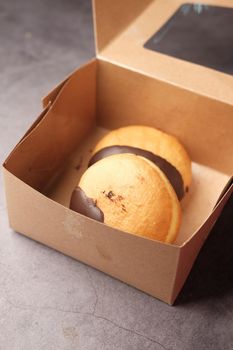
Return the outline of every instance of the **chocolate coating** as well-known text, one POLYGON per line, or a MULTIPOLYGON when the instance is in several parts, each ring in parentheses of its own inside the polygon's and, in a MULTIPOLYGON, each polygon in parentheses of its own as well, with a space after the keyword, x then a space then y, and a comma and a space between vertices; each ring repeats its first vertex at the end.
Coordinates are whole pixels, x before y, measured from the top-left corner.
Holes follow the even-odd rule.
POLYGON ((126 153, 131 153, 140 156, 144 157, 152 162, 161 169, 166 176, 169 180, 175 191, 179 200, 183 199, 184 193, 184 186, 182 177, 179 171, 170 163, 165 159, 149 151, 134 147, 128 146, 121 146, 116 145, 112 146, 109 146, 102 149, 95 153, 92 157, 89 162, 88 167, 92 165, 102 159, 109 156, 117 154, 126 153))
POLYGON ((70 209, 98 221, 103 222, 104 222, 104 214, 101 209, 97 206, 94 200, 86 196, 85 192, 79 187, 76 187, 72 193, 71 199, 70 202, 70 209))

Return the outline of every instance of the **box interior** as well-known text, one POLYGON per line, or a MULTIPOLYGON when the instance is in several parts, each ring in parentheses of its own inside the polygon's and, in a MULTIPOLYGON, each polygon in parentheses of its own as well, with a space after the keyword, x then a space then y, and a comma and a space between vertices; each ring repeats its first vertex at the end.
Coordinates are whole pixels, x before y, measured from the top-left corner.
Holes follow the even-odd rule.
POLYGON ((51 106, 35 127, 18 145, 6 162, 5 167, 20 179, 45 195, 68 208, 71 193, 86 167, 94 145, 108 130, 131 124, 141 124, 155 127, 177 136, 187 149, 193 162, 193 181, 189 192, 182 201, 183 215, 183 223, 177 239, 175 245, 181 246, 187 242, 202 224, 211 212, 219 196, 232 173, 232 161, 233 147, 231 138, 233 129, 232 106, 160 81, 151 77, 103 60, 97 59, 78 70, 65 82, 53 97, 54 101, 50 102, 51 106))
MULTIPOLYGON (((192 163, 193 179, 189 192, 181 202, 183 214, 181 229, 177 238, 174 244, 181 245, 192 236, 192 235, 201 225, 212 211, 222 190, 229 178, 229 176, 216 170, 194 162, 192 163)), ((101 127, 95 127, 90 133, 83 143, 72 154, 54 183, 49 187, 45 193, 52 199, 68 207, 71 194, 74 188, 78 183, 81 176, 87 167, 88 162, 91 156, 91 151, 97 142, 103 135, 107 133, 109 129, 105 129, 101 127)))

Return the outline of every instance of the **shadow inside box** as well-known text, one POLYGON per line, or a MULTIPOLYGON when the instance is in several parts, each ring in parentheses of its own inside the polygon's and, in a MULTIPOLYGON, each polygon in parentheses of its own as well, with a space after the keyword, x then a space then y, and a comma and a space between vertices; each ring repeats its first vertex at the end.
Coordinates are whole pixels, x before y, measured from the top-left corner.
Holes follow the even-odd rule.
POLYGON ((201 250, 197 258, 186 282, 175 303, 177 305, 195 301, 199 299, 211 297, 219 297, 233 290, 233 194, 228 201, 220 217, 213 228, 209 236, 201 250))

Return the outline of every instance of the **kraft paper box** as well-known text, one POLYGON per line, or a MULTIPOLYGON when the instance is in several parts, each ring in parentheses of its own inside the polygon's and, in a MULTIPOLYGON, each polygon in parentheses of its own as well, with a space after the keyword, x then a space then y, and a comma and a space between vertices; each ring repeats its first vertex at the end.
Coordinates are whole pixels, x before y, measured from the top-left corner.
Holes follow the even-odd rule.
MULTIPOLYGON (((102 271, 170 304, 175 301, 205 240, 233 190, 232 182, 230 178, 233 171, 232 153, 233 149, 232 135, 233 131, 233 76, 226 73, 148 49, 145 44, 154 34, 183 3, 181 0, 165 2, 161 0, 153 1, 146 0, 142 1, 124 0, 118 1, 96 0, 94 7, 97 57, 73 73, 43 100, 44 109, 35 122, 14 149, 3 165, 6 195, 10 225, 14 230, 102 271), (141 124, 159 128, 178 137, 187 149, 192 159, 193 181, 189 192, 181 203, 183 210, 183 222, 175 244, 167 244, 126 233, 76 213, 68 208, 71 193, 85 169, 94 145, 108 130, 131 124, 141 124)), ((232 7, 232 1, 222 1, 220 6, 232 7)), ((204 1, 208 4, 217 6, 221 1, 204 1)))

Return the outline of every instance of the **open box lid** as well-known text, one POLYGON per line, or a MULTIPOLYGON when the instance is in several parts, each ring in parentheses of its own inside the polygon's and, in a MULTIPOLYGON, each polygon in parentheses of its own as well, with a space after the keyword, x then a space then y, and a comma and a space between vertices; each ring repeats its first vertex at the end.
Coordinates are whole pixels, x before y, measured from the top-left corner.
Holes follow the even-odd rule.
MULTIPOLYGON (((222 60, 227 67, 229 74, 225 73, 210 66, 198 64, 195 56, 193 62, 170 55, 160 50, 148 49, 158 38, 155 37, 157 32, 163 36, 168 32, 176 19, 173 15, 183 11, 183 12, 190 8, 198 17, 203 9, 208 14, 208 9, 214 11, 213 16, 215 19, 212 24, 219 23, 219 30, 224 27, 220 24, 227 21, 221 15, 216 18, 216 11, 225 11, 229 23, 233 23, 233 4, 232 0, 205 0, 201 6, 198 0, 193 0, 189 3, 183 0, 172 0, 168 1, 158 0, 120 0, 116 1, 100 0, 94 0, 94 15, 97 58, 109 61, 153 77, 157 79, 177 85, 198 93, 224 102, 233 105, 233 29, 227 32, 227 22, 224 28, 229 44, 231 59, 226 63, 225 51, 218 53, 217 64, 222 60)), ((212 49, 208 29, 209 24, 204 26, 198 35, 206 35, 206 47, 210 48, 210 55, 212 49)), ((199 28, 195 19, 192 28, 199 28)), ((222 38, 219 42, 222 49, 223 47, 222 38)), ((228 43, 224 42, 226 51, 228 48, 228 43)), ((190 40, 196 44, 195 40, 192 36, 190 40)), ((183 42, 183 37, 181 37, 181 45, 183 42)), ((183 27, 178 27, 178 31, 183 27)))

